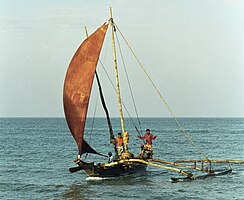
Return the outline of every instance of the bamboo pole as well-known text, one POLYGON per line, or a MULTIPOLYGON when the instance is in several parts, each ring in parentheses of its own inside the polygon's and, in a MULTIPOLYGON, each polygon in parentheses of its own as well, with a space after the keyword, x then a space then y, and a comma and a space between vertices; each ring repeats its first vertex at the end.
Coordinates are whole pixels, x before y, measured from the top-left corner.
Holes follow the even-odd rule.
POLYGON ((201 162, 208 163, 225 163, 240 164, 244 164, 244 160, 178 160, 173 163, 188 163, 192 162, 192 163, 196 162, 200 162, 203 163, 201 162))
POLYGON ((112 45, 114 60, 114 65, 116 81, 116 85, 118 98, 118 103, 120 115, 121 125, 121 127, 123 135, 124 135, 125 130, 124 125, 124 121, 122 107, 120 92, 119 81, 118 71, 117 64, 116 52, 115 45, 114 36, 115 28, 112 16, 112 9, 110 6, 110 22, 112 29, 111 27, 112 31, 112 45))
MULTIPOLYGON (((190 179, 191 179, 193 175, 190 173, 184 171, 180 169, 172 167, 161 165, 150 162, 140 159, 129 159, 127 160, 121 160, 117 162, 116 163, 116 164, 119 163, 140 163, 148 165, 155 167, 161 168, 169 170, 178 172, 186 176, 190 179)), ((106 166, 111 166, 115 164, 115 163, 110 163, 108 164, 104 165, 106 166)))
POLYGON ((200 168, 197 168, 196 165, 192 166, 179 163, 178 163, 167 161, 155 159, 149 160, 151 162, 157 162, 161 163, 166 164, 177 166, 185 168, 193 169, 201 171, 204 171, 200 168))

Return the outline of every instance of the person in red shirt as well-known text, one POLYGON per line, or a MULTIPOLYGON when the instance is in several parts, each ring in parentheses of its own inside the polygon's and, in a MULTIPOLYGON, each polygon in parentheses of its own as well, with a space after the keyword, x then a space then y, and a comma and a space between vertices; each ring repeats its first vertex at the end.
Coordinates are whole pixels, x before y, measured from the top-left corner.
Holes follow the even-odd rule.
POLYGON ((146 129, 146 132, 144 136, 138 136, 138 138, 140 138, 142 140, 146 139, 146 145, 149 144, 147 145, 152 145, 152 140, 156 139, 157 136, 153 136, 150 132, 150 129, 146 129))
POLYGON ((139 139, 144 140, 145 138, 146 142, 144 146, 143 145, 143 150, 142 157, 145 158, 144 156, 145 152, 148 152, 148 156, 145 157, 150 158, 152 158, 152 154, 153 150, 152 145, 152 140, 156 139, 157 136, 155 136, 150 133, 150 129, 146 129, 146 132, 144 136, 138 136, 138 138, 141 138, 139 139))

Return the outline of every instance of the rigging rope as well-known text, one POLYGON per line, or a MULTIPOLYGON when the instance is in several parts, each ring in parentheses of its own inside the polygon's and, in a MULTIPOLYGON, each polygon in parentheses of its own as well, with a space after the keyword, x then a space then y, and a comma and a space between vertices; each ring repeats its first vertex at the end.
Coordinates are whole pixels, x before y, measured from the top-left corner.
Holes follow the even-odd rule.
POLYGON ((126 44, 132 53, 138 63, 147 77, 154 88, 158 94, 160 98, 163 102, 173 117, 176 123, 183 134, 190 142, 203 156, 206 160, 209 160, 205 153, 193 142, 193 141, 183 128, 176 116, 172 109, 171 109, 166 101, 161 94, 152 80, 144 67, 140 61, 131 47, 125 38, 120 30, 116 24, 115 23, 116 28, 119 32, 124 40, 126 44))
POLYGON ((115 142, 115 138, 113 133, 112 126, 110 119, 109 113, 107 108, 103 94, 101 85, 99 79, 97 72, 95 70, 96 79, 98 84, 100 96, 103 108, 106 114, 107 120, 108 125, 110 134, 110 143, 114 145, 114 150, 117 155, 116 143, 115 142))
MULTIPOLYGON (((91 131, 89 139, 90 142, 91 139, 91 135, 92 137, 93 130, 95 119, 96 112, 97 108, 98 100, 98 96, 97 94, 95 108, 94 110, 92 124, 91 131)), ((104 66, 100 59, 99 58, 99 63, 100 63, 108 78, 111 84, 116 92, 117 94, 117 91, 113 83, 104 66)), ((121 100, 124 107, 127 113, 135 128, 139 135, 141 135, 137 127, 129 113, 129 112, 122 100, 121 100)), ((105 61, 108 45, 108 40, 107 42, 104 58, 104 63, 105 61)), ((88 37, 88 32, 86 26, 85 28, 85 32, 87 37, 88 37)), ((97 71, 96 73, 96 74, 98 85, 99 88, 99 80, 97 75, 97 71)), ((110 128, 111 124, 109 121, 110 126, 109 124, 110 133, 111 135, 111 129, 113 128, 110 128)), ((84 157, 87 157, 87 153, 86 156, 84 157)))
MULTIPOLYGON (((126 112, 133 124, 135 128, 139 135, 141 135, 141 134, 138 129, 128 110, 121 97, 122 106, 123 104, 124 107, 126 112)), ((113 88, 117 95, 117 91, 114 85, 114 84, 105 68, 105 66, 100 62, 101 65, 105 73, 109 80, 109 81, 111 84, 113 88)))
POLYGON ((131 96, 132 98, 133 104, 137 118, 140 130, 142 132, 141 124, 140 121, 136 105, 134 97, 132 90, 132 89, 129 78, 126 67, 122 52, 118 37, 117 32, 115 32, 116 37, 120 53, 124 68, 125 73, 127 80, 130 91, 131 96))

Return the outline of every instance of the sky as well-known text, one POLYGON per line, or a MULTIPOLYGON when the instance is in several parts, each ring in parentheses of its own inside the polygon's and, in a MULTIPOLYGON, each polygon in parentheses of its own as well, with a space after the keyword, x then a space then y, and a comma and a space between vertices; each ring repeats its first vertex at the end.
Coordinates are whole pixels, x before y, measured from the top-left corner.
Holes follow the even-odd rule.
MULTIPOLYGON (((145 0, 115 0, 107 1, 91 0, 87 1, 81 0, 52 0, 47 1, 35 0, 26 0, 22 1, 14 0, 0 0, 0 113, 0 117, 64 117, 62 97, 64 77, 69 63, 77 48, 85 38, 84 26, 88 26, 88 31, 92 32, 109 19, 109 7, 113 7, 113 16, 115 22, 123 33, 165 100, 177 116, 182 117, 244 117, 244 0, 155 0, 151 1, 145 0)), ((134 70, 130 67, 134 64, 131 57, 125 53, 128 58, 130 77, 134 95, 139 115, 145 117, 167 117, 171 115, 150 84, 140 67, 134 70)), ((112 99, 112 87, 105 81, 103 88, 111 116, 119 116, 118 112, 117 99, 112 99)), ((131 99, 128 90, 121 89, 123 101, 131 99)), ((95 104, 96 94, 94 87, 91 101, 91 105, 95 104)), ((97 116, 104 116, 102 109, 98 109, 97 116)), ((89 109, 89 116, 93 116, 93 109, 89 109)), ((133 110, 129 102, 128 108, 133 110)), ((132 112, 132 117, 136 114, 132 112)))

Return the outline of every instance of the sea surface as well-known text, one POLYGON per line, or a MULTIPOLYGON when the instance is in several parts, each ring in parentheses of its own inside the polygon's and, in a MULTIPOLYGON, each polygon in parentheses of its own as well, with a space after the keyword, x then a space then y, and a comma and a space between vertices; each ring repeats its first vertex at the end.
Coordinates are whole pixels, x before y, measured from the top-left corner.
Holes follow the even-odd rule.
MULTIPOLYGON (((102 179, 91 179, 82 171, 71 174, 68 169, 75 166, 74 161, 77 157, 77 146, 67 126, 65 119, 61 118, 0 118, 0 199, 106 199, 195 199, 199 200, 218 199, 244 199, 244 164, 235 164, 213 165, 215 170, 219 170, 233 168, 232 174, 191 181, 172 183, 170 178, 182 176, 176 172, 170 171, 149 166, 146 172, 114 178, 102 179)), ((179 120, 191 139, 209 159, 235 159, 244 160, 244 118, 180 118, 179 120)), ((139 154, 142 141, 138 139, 137 135, 144 134, 146 128, 150 128, 152 134, 158 135, 153 144, 154 150, 154 158, 172 161, 187 159, 204 159, 203 155, 182 134, 174 120, 170 118, 140 118, 141 127, 137 125, 138 129, 143 131, 138 133, 134 127, 138 120, 134 118, 125 120, 126 129, 130 135, 129 149, 135 154, 139 154)), ((87 121, 85 138, 97 151, 106 154, 113 149, 109 142, 109 135, 105 118, 99 118, 94 121, 90 117, 87 121)), ((107 158, 100 157, 93 155, 87 155, 86 161, 107 162, 107 158)), ((115 135, 120 131, 119 119, 113 117, 112 122, 115 135)))

